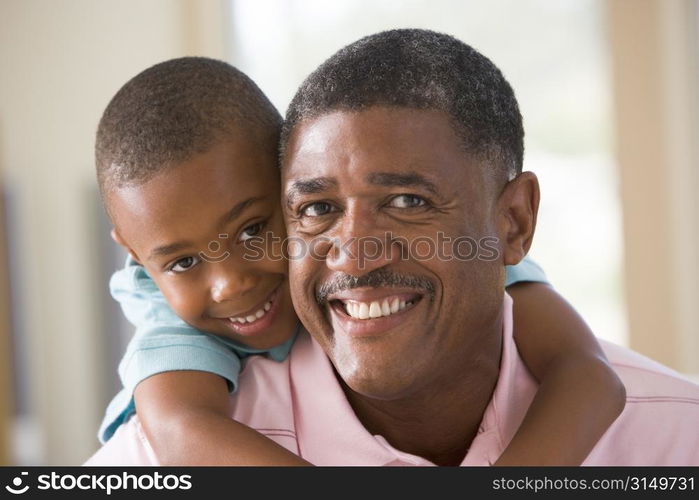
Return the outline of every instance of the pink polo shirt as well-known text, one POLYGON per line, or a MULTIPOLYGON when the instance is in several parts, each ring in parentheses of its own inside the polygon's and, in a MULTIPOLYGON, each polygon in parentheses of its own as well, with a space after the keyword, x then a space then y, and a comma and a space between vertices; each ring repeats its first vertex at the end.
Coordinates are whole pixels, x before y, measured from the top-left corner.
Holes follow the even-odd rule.
MULTIPOLYGON (((433 465, 429 461, 393 448, 380 436, 370 434, 357 419, 335 377, 331 364, 320 346, 305 332, 297 340, 287 360, 280 363, 258 356, 249 358, 239 378, 239 390, 231 399, 231 417, 252 427, 315 465, 433 465)), ((622 414, 604 435, 585 462, 586 465, 699 465, 699 387, 667 368, 630 350, 602 341, 607 356, 626 386, 627 404, 622 414)), ((499 379, 476 436, 461 465, 489 465, 499 457, 519 426, 536 391, 537 385, 518 354, 512 335, 512 300, 505 294, 503 345, 499 379)), ((86 465, 158 465, 158 461, 144 434, 137 415, 117 430, 116 434, 89 459, 86 465)))

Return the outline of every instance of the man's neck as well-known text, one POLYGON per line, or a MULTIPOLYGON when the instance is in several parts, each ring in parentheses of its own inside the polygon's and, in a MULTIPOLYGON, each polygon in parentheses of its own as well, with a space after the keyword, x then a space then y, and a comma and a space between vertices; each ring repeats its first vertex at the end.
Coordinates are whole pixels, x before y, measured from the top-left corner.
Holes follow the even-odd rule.
POLYGON ((483 345, 477 358, 465 359, 459 373, 435 381, 408 397, 392 400, 373 399, 354 392, 338 377, 348 399, 358 418, 370 433, 380 435, 398 450, 425 458, 438 465, 460 465, 478 431, 484 412, 490 401, 498 379, 502 341, 501 330, 489 337, 488 347, 483 345))

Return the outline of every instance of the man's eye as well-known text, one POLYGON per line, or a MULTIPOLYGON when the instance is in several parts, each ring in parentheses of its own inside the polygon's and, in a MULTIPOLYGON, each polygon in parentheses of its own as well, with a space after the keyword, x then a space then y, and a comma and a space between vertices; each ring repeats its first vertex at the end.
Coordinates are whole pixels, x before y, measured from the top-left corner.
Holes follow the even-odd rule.
POLYGON ((249 226, 244 229, 239 237, 239 241, 243 242, 249 240, 254 237, 258 235, 264 226, 264 222, 259 222, 249 226))
POLYGON ((199 259, 197 257, 189 256, 178 260, 170 266, 169 271, 176 273, 182 273, 189 270, 195 266, 199 263, 199 259))
POLYGON ((397 208, 412 208, 424 206, 427 204, 426 200, 420 196, 407 194, 404 194, 393 197, 388 204, 390 207, 397 208))
POLYGON ((300 211, 300 215, 303 217, 319 217, 327 214, 331 212, 334 208, 329 203, 323 202, 315 202, 307 205, 303 207, 300 211))

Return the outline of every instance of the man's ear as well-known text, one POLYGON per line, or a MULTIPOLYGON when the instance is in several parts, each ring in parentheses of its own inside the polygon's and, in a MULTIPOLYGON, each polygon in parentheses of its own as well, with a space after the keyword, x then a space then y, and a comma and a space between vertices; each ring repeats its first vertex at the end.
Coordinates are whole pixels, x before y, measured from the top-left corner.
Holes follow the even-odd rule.
POLYGON ((140 265, 142 265, 138 257, 134 251, 130 248, 126 242, 119 233, 116 228, 112 228, 110 233, 113 240, 127 251, 133 260, 137 262, 140 265))
POLYGON ((507 184, 502 192, 498 201, 498 208, 499 218, 498 222, 504 260, 504 265, 515 265, 523 259, 531 246, 536 224, 540 195, 538 180, 535 174, 531 172, 523 172, 507 184))

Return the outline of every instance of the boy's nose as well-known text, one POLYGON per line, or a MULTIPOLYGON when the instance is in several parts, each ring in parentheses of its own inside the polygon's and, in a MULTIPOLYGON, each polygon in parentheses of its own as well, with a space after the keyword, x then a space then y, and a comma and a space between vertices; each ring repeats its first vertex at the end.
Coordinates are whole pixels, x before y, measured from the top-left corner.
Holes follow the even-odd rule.
POLYGON ((243 270, 238 270, 230 269, 231 266, 221 266, 214 264, 221 268, 214 274, 211 285, 211 295, 214 302, 219 303, 238 298, 253 290, 257 286, 259 279, 252 273, 246 272, 243 270))

